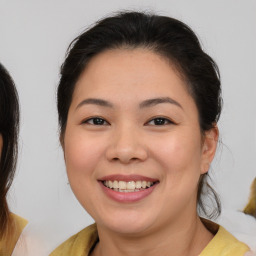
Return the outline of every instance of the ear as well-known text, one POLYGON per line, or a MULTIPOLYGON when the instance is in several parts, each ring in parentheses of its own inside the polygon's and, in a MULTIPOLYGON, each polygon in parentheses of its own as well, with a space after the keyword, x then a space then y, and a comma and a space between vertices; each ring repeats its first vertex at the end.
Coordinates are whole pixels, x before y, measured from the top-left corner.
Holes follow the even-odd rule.
POLYGON ((219 133, 219 131, 217 125, 214 126, 214 127, 207 131, 205 133, 203 137, 202 151, 201 168, 201 174, 207 173, 209 169, 211 163, 215 155, 218 143, 219 133))

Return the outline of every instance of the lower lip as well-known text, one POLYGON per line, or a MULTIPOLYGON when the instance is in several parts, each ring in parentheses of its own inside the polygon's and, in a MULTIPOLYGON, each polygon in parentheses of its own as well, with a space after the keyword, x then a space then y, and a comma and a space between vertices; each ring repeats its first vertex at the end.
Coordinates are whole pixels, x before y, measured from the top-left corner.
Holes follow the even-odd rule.
POLYGON ((157 185, 159 183, 154 184, 154 185, 146 189, 140 191, 134 192, 123 192, 115 191, 103 185, 103 184, 100 180, 99 183, 106 194, 107 196, 116 201, 124 203, 135 202, 143 199, 151 194, 157 185))

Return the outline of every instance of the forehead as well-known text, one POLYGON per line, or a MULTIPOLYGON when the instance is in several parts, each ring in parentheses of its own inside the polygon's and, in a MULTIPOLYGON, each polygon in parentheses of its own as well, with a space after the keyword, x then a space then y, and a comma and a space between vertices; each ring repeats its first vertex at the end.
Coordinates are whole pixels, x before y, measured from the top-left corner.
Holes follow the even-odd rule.
POLYGON ((171 61, 147 49, 139 48, 134 49, 120 49, 108 50, 93 57, 81 75, 76 85, 73 97, 73 99, 92 94, 108 94, 109 96, 113 96, 113 94, 126 95, 128 98, 128 94, 134 97, 137 95, 143 96, 141 95, 152 97, 152 93, 156 96, 163 96, 162 93, 183 94, 188 94, 187 85, 184 80, 171 61))

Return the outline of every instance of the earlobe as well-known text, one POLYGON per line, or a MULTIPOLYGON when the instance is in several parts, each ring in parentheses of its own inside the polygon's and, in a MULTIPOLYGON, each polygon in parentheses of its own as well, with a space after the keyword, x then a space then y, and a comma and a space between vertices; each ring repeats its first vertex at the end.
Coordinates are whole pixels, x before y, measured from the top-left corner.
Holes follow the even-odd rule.
POLYGON ((219 133, 219 131, 217 125, 214 126, 214 127, 209 130, 205 132, 204 137, 203 145, 202 150, 202 155, 201 170, 201 174, 208 172, 211 163, 215 155, 218 143, 219 133))

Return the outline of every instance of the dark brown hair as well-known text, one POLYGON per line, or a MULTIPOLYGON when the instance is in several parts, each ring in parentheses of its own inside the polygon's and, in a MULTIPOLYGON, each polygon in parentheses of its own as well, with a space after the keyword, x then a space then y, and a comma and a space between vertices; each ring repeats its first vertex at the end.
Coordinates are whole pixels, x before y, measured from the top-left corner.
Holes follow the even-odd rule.
MULTIPOLYGON (((74 40, 69 47, 65 61, 61 68, 61 76, 58 89, 58 106, 60 133, 61 141, 65 132, 68 113, 76 83, 89 61, 95 56, 105 50, 121 48, 146 48, 170 60, 186 80, 188 89, 196 104, 199 114, 199 121, 202 134, 215 126, 220 116, 222 104, 220 78, 218 67, 211 57, 204 52, 195 33, 186 25, 180 21, 173 18, 137 12, 123 12, 99 21, 92 27, 83 33, 74 40)), ((217 195, 206 181, 208 173, 201 176, 198 186, 198 211, 208 217, 212 217, 220 213, 220 203, 217 195), (210 210, 203 202, 202 195, 212 196, 215 206, 210 210), (207 188, 207 194, 203 188, 207 188)))
POLYGON ((19 105, 17 92, 13 81, 7 70, 6 70, 2 64, 0 64, 0 133, 2 137, 3 141, 3 145, 2 150, 0 161, 0 239, 5 238, 11 237, 12 227, 11 222, 11 218, 8 206, 6 197, 9 189, 12 183, 15 172, 17 157, 18 147, 17 142, 19 127, 19 105))

